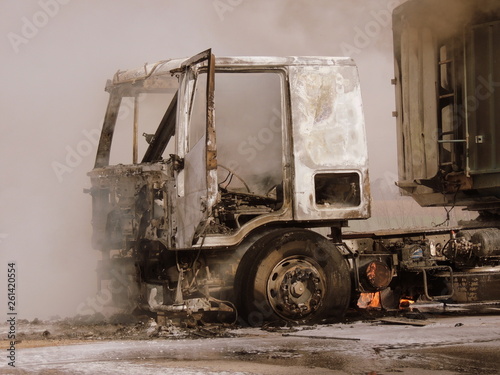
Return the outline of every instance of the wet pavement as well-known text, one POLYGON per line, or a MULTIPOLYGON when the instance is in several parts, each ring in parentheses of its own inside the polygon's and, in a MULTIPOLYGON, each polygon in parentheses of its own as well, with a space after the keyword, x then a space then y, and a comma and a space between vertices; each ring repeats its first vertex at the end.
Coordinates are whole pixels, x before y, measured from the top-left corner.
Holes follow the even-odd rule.
MULTIPOLYGON (((276 375, 315 374, 500 374, 500 315, 483 314, 479 315, 466 315, 429 313, 419 319, 410 319, 398 317, 380 317, 346 323, 313 326, 279 327, 271 329, 249 328, 227 329, 210 338, 193 335, 186 336, 180 331, 161 337, 142 339, 111 340, 101 335, 88 336, 88 340, 75 340, 66 342, 30 347, 30 339, 21 343, 16 351, 16 369, 8 367, 4 358, 1 364, 0 374, 123 374, 235 375, 268 374, 276 375)), ((145 332, 158 331, 154 326, 145 328, 145 332)), ((215 331, 206 328, 206 333, 215 331)))

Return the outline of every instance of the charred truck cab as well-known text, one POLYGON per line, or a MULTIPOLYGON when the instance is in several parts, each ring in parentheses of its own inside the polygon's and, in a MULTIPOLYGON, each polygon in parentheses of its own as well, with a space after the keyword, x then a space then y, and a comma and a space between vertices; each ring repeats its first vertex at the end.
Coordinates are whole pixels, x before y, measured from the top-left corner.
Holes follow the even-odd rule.
POLYGON ((315 232, 304 228, 331 227, 336 237, 346 219, 368 219, 370 202, 367 152, 360 89, 356 65, 348 58, 304 57, 271 58, 265 57, 215 58, 209 50, 188 59, 164 61, 135 70, 118 72, 106 88, 110 97, 94 170, 89 173, 92 181, 94 246, 103 252, 101 280, 112 280, 114 272, 131 281, 121 294, 125 301, 138 301, 138 306, 154 312, 230 310, 235 303, 241 315, 262 319, 274 316, 295 320, 341 315, 349 303, 351 285, 345 251, 315 232))
POLYGON ((400 179, 398 185, 424 206, 461 206, 481 212, 483 220, 454 227, 381 231, 374 233, 341 233, 348 221, 370 218, 370 201, 367 151, 359 79, 352 59, 325 57, 214 57, 210 49, 188 59, 166 60, 134 70, 119 71, 106 86, 110 98, 91 180, 93 207, 93 245, 104 255, 99 270, 100 287, 110 290, 117 306, 147 310, 161 318, 169 314, 240 316, 249 325, 277 319, 309 323, 343 315, 360 294, 388 291, 396 307, 401 298, 473 303, 500 300, 499 158, 496 145, 498 138, 500 63, 500 7, 497 1, 447 1, 409 0, 394 11, 394 31, 400 179), (450 18, 453 28, 444 30, 441 20, 450 18))

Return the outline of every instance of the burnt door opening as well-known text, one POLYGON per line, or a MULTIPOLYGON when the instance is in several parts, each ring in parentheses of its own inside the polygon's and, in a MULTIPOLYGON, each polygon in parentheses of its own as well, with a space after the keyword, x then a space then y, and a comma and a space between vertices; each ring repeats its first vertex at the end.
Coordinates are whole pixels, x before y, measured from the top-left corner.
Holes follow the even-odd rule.
POLYGON ((218 205, 216 224, 213 230, 225 233, 232 233, 246 223, 257 217, 275 212, 283 206, 284 198, 284 159, 286 158, 283 145, 283 81, 284 73, 280 71, 270 71, 256 70, 249 72, 234 70, 221 70, 216 72, 215 114, 217 137, 218 187, 222 202, 218 205))
POLYGON ((177 248, 190 248, 205 231, 210 216, 217 199, 217 188, 215 136, 213 120, 214 102, 214 57, 208 49, 186 61, 181 67, 182 72, 179 92, 180 100, 177 117, 178 121, 177 157, 182 161, 176 171, 177 193, 177 226, 175 235, 177 248))

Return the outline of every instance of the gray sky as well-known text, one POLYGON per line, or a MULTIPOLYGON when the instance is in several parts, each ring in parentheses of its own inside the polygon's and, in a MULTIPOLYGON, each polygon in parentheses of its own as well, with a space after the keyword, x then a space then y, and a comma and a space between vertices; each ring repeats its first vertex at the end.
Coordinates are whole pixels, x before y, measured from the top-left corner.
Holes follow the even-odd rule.
POLYGON ((82 191, 91 185, 86 174, 93 166, 95 150, 94 135, 101 126, 107 102, 104 84, 119 69, 133 68, 167 58, 189 56, 211 47, 216 55, 299 55, 352 56, 358 64, 362 86, 372 180, 396 176, 395 122, 390 113, 395 109, 393 86, 389 83, 393 75, 392 40, 389 13, 401 0, 153 0, 146 1, 130 0, 0 0, 0 55, 2 59, 0 75, 2 86, 0 101, 1 138, 0 221, 0 291, 4 291, 6 263, 12 260, 18 263, 18 288, 19 312, 27 318, 75 314, 79 306, 95 293, 95 264, 98 254, 90 247, 91 225, 91 198, 82 191))

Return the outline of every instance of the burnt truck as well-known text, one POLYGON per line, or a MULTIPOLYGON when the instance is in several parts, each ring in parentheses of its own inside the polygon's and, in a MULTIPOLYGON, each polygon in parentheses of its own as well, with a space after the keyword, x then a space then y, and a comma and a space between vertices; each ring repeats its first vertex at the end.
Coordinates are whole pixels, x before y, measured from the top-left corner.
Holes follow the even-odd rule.
POLYGON ((401 298, 434 300, 452 303, 500 302, 500 156, 496 148, 500 133, 496 128, 500 118, 500 6, 497 1, 448 1, 412 0, 400 5, 393 13, 397 131, 398 135, 399 187, 423 206, 462 207, 479 213, 478 220, 453 226, 356 233, 347 232, 348 221, 370 218, 370 192, 367 149, 360 83, 356 66, 351 58, 317 57, 215 57, 210 49, 190 58, 167 60, 116 73, 105 87, 110 96, 91 180, 93 245, 103 253, 98 272, 100 287, 110 290, 117 305, 150 312, 160 319, 175 313, 198 318, 207 315, 238 317, 250 325, 272 320, 315 322, 330 318, 340 318, 362 293, 388 292, 396 306, 401 298))

